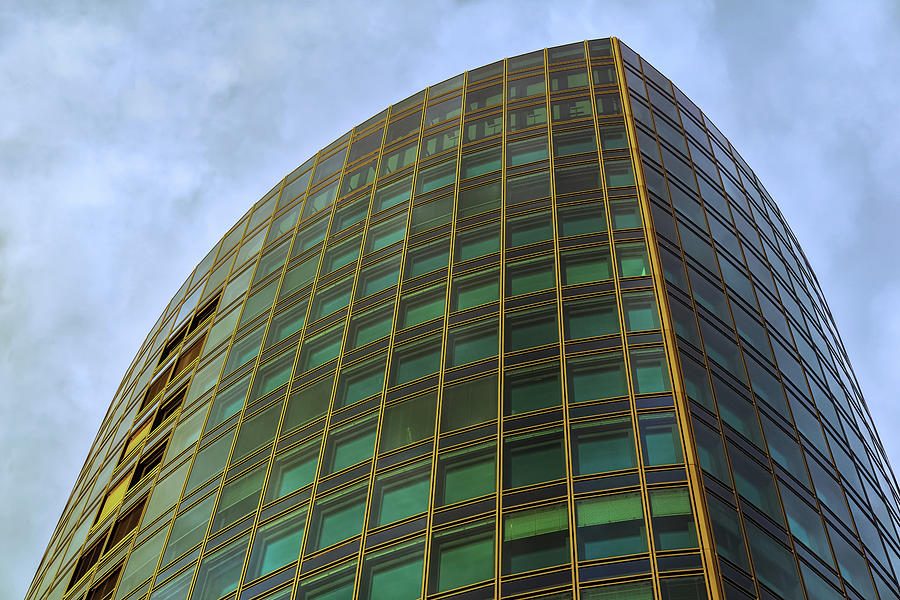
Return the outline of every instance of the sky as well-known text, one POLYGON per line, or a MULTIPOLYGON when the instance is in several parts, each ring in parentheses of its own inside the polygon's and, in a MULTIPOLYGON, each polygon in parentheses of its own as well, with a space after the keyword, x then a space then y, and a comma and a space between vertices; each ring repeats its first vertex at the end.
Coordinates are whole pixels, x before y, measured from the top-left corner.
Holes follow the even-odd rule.
POLYGON ((96 1, 8 0, 0 6, 0 350, 0 598, 23 597, 119 381, 153 323, 192 268, 249 206, 296 166, 356 124, 414 92, 470 68, 543 47, 615 34, 668 76, 714 121, 754 169, 790 222, 823 287, 889 456, 900 468, 900 441, 891 434, 900 423, 900 404, 891 400, 900 383, 900 266, 897 256, 900 205, 893 175, 900 172, 900 79, 900 5, 891 0, 829 1, 650 0, 552 1, 306 2, 96 1))

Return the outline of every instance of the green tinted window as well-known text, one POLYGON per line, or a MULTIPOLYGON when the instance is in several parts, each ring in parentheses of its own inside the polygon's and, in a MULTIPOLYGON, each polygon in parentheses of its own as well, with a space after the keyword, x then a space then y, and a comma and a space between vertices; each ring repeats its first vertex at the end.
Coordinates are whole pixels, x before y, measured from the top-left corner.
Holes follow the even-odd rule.
POLYGON ((365 486, 359 486, 317 499, 310 524, 310 539, 307 545, 306 552, 318 550, 359 534, 362 532, 365 510, 366 491, 365 486))
POLYGON ((225 484, 221 493, 219 501, 212 523, 210 534, 220 531, 223 527, 256 510, 268 465, 265 462, 225 484))
POLYGON ((564 311, 565 334, 567 339, 574 339, 615 334, 619 334, 619 318, 616 298, 613 294, 604 296, 575 301, 567 301, 564 306, 564 311))
POLYGON ((627 394, 627 386, 624 361, 621 352, 616 352, 578 359, 569 359, 567 362, 569 402, 578 402, 622 396, 627 394))
POLYGON ((668 368, 664 349, 660 347, 653 347, 649 348, 637 348, 629 350, 632 383, 636 394, 661 392, 671 390, 668 368))
POLYGON ((387 358, 387 353, 385 352, 372 358, 342 369, 338 381, 334 404, 335 409, 350 405, 369 397, 381 393, 383 385, 387 358))
POLYGON ((448 362, 450 366, 458 366, 493 356, 498 353, 499 338, 498 325, 494 320, 452 329, 448 332, 448 362))
POLYGON ((398 279, 400 267, 400 254, 387 259, 379 260, 366 266, 361 269, 359 277, 357 281, 355 294, 356 298, 362 298, 396 285, 398 279))
POLYGON ((625 321, 627 331, 637 331, 655 329, 659 329, 659 319, 654 294, 652 290, 642 290, 642 291, 622 293, 622 298, 623 310, 625 321))
POLYGON ((424 543, 420 541, 413 544, 404 544, 400 551, 393 548, 367 556, 364 563, 360 593, 358 598, 370 600, 414 600, 421 597, 423 566, 424 543))
POLYGON ((204 557, 200 565, 191 597, 197 600, 215 600, 222 596, 235 590, 238 584, 250 536, 246 534, 204 557))
POLYGON ((301 546, 306 520, 306 508, 304 507, 259 527, 254 536, 245 579, 249 581, 272 571, 299 558, 301 546))
POLYGON ((505 351, 515 351, 558 342, 557 310, 555 306, 549 306, 543 308, 512 313, 507 315, 505 351))
POLYGON ((298 332, 303 326, 305 320, 307 305, 307 299, 305 299, 278 313, 274 316, 267 335, 265 348, 267 348, 277 343, 298 332))
POLYGON ((633 468, 637 467, 637 459, 634 442, 634 436, 630 417, 614 417, 591 423, 580 423, 573 426, 573 466, 575 475, 585 475, 633 468))
POLYGON ((639 228, 643 226, 641 219, 641 213, 639 207, 637 198, 622 198, 610 199, 610 217, 614 230, 634 228, 639 228))
MULTIPOLYGON (((173 526, 161 563, 164 566, 203 540, 216 498, 216 494, 212 494, 202 501, 177 517, 173 526)), ((155 566, 156 556, 153 560, 155 566)))
POLYGON ((323 469, 325 474, 336 472, 368 459, 373 456, 377 419, 377 414, 340 427, 328 433, 323 461, 323 469))
POLYGON ((447 267, 449 260, 449 240, 439 240, 441 241, 429 243, 415 248, 409 249, 407 257, 406 273, 405 278, 411 278, 416 277, 440 268, 447 267))
POLYGON ((546 289, 554 288, 556 284, 553 257, 548 255, 521 261, 510 262, 507 267, 506 296, 513 296, 530 293, 546 289))
POLYGON ((503 523, 503 574, 520 573, 566 563, 570 561, 567 506, 563 503, 520 511, 505 515, 503 523))
POLYGON ((645 245, 643 242, 616 243, 616 251, 619 275, 623 277, 642 276, 650 274, 650 268, 645 245))
POLYGON ((644 552, 648 550, 647 539, 640 494, 635 492, 629 492, 576 501, 576 514, 578 553, 580 560, 601 559, 644 552))
POLYGON ((460 502, 495 492, 496 471, 495 466, 495 449, 492 443, 470 448, 438 456, 436 499, 435 503, 439 506, 460 502))
POLYGON ((500 226, 499 221, 472 229, 462 231, 457 233, 455 254, 457 261, 464 261, 486 255, 500 250, 500 226))
POLYGON ((684 487, 650 490, 650 501, 652 524, 654 535, 654 545, 657 550, 672 550, 697 547, 698 543, 688 489, 684 487))
POLYGON ((484 212, 490 210, 499 208, 501 203, 501 197, 500 182, 494 182, 470 188, 461 189, 458 195, 457 207, 457 214, 458 218, 463 218, 484 212))
POLYGON ((441 336, 431 336, 424 339, 395 348, 391 366, 392 372, 391 385, 398 385, 412 381, 438 371, 440 367, 441 336))
POLYGON ((429 392, 386 407, 384 413, 379 452, 387 452, 425 439, 434 436, 434 424, 436 409, 436 392, 429 392))
POLYGON ((235 444, 231 459, 232 463, 238 462, 259 448, 275 439, 276 432, 281 415, 282 400, 259 412, 242 420, 235 444))
POLYGON ((321 435, 316 440, 293 448, 276 456, 274 461, 267 485, 264 499, 264 503, 272 501, 283 497, 312 483, 315 477, 321 441, 321 435))
POLYGON ((447 432, 497 418, 497 401, 498 389, 497 375, 493 374, 488 376, 445 387, 441 407, 441 432, 447 432))
POLYGON ((610 279, 612 275, 609 250, 608 246, 600 246, 586 250, 570 251, 561 253, 560 261, 563 274, 563 285, 573 285, 610 279))
POLYGON ((565 476, 565 468, 562 432, 557 429, 512 437, 505 441, 504 487, 508 489, 559 479, 565 476))
POLYGON ((490 302, 498 301, 499 295, 499 270, 495 268, 484 272, 479 272, 464 276, 454 278, 452 285, 451 310, 464 310, 490 302))
POLYGON ((492 578, 494 574, 494 540, 493 525, 488 529, 471 526, 435 535, 432 554, 431 582, 428 587, 432 593, 454 589, 492 578))
POLYGON ((553 239, 553 233, 552 216, 548 210, 508 219, 506 233, 506 248, 513 248, 553 239))
POLYGON ((680 463, 683 459, 680 437, 677 421, 674 412, 661 412, 657 413, 643 414, 639 416, 639 431, 641 442, 642 454, 645 466, 680 463))
POLYGON ((360 347, 389 335, 391 330, 393 315, 393 304, 376 309, 352 315, 348 326, 347 345, 348 350, 360 347))
POLYGON ((505 414, 514 415, 561 405, 562 401, 560 385, 560 371, 558 362, 547 364, 527 367, 507 372, 505 376, 505 414))
POLYGON ((376 476, 373 494, 373 514, 369 524, 370 528, 384 525, 425 512, 427 508, 430 485, 430 466, 420 464, 376 476))
POLYGON ((444 314, 446 290, 444 286, 435 286, 419 292, 402 297, 398 320, 398 327, 403 328, 417 325, 438 317, 444 314))
POLYGON ((282 434, 286 433, 299 426, 304 425, 324 415, 328 409, 331 400, 334 377, 333 372, 331 375, 302 388, 293 390, 289 397, 286 412, 282 426, 282 434))
POLYGON ((559 233, 560 237, 592 234, 606 231, 607 225, 603 201, 595 201, 588 204, 582 204, 571 206, 564 206, 557 209, 559 233))

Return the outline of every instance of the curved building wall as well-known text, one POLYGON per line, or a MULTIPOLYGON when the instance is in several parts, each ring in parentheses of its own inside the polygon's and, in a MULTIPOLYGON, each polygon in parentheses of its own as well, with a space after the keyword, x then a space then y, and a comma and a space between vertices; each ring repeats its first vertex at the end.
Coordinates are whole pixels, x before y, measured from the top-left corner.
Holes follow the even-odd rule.
POLYGON ((414 598, 741 598, 896 598, 897 516, 893 479, 816 280, 774 203, 724 137, 680 91, 616 39, 584 42, 526 54, 467 72, 415 94, 345 134, 277 184, 215 245, 172 299, 136 356, 111 406, 29 592, 28 598, 107 600, 414 598))

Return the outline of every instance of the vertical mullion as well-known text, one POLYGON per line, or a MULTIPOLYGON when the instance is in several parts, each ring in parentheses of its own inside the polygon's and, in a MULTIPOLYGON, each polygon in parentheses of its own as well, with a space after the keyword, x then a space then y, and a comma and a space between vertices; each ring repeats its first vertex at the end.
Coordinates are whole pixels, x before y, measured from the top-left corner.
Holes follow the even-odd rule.
POLYGON ((688 483, 696 519, 707 590, 711 600, 725 600, 713 537, 711 519, 706 502, 695 439, 692 432, 688 403, 682 387, 682 376, 677 362, 678 358, 675 334, 658 251, 650 213, 650 204, 646 193, 642 165, 637 149, 635 128, 629 95, 625 86, 625 70, 618 39, 614 37, 612 45, 619 89, 621 95, 629 144, 629 150, 635 175, 637 193, 640 205, 651 272, 660 312, 664 344, 669 367, 682 447, 684 454, 688 483))
POLYGON ((559 342, 559 365, 563 418, 563 437, 565 453, 566 503, 568 516, 571 587, 574 599, 580 596, 577 581, 577 525, 575 511, 572 459, 572 447, 565 347, 565 335, 562 292, 562 267, 560 249, 558 223, 558 202, 555 181, 553 134, 552 123, 553 119, 552 106, 550 99, 550 72, 548 51, 544 49, 545 107, 547 118, 548 167, 549 171, 553 236, 553 258, 555 275, 554 282, 556 295, 557 331, 559 342))
MULTIPOLYGON (((448 261, 443 320, 440 350, 440 367, 436 395, 435 430, 431 460, 431 469, 428 508, 426 519, 425 542, 423 565, 422 598, 427 597, 430 574, 431 551, 433 532, 433 524, 435 493, 437 481, 438 439, 440 431, 440 423, 443 386, 449 318, 449 308, 456 236, 456 228, 458 217, 458 203, 460 180, 461 155, 465 125, 466 108, 465 102, 468 78, 468 72, 465 72, 463 80, 460 100, 461 104, 459 132, 456 153, 456 174, 451 212, 449 256, 448 261)), ((395 315, 396 322, 399 305, 398 300, 395 315)), ((405 263, 401 268, 401 278, 405 267, 405 263)), ((392 332, 391 344, 394 340, 392 332)))
MULTIPOLYGON (((412 211, 418 174, 418 163, 420 158, 427 98, 427 91, 422 106, 422 114, 418 132, 417 155, 411 181, 410 196, 408 201, 405 233, 398 276, 396 293, 385 366, 385 370, 376 422, 376 431, 366 494, 365 510, 356 567, 355 582, 353 597, 358 599, 361 586, 365 548, 368 526, 370 520, 376 468, 387 395, 387 390, 390 385, 391 361, 402 286, 405 257, 408 248, 412 211)), ((374 208, 375 190, 381 178, 378 174, 384 153, 384 148, 389 122, 386 118, 381 149, 376 165, 376 179, 371 196, 369 212, 367 216, 364 229, 366 235, 362 243, 361 256, 370 232, 369 227, 374 208)), ((347 322, 340 357, 342 362, 349 330, 350 311, 348 310, 347 322)), ((358 279, 362 263, 362 256, 357 266, 355 281, 358 279)), ((337 389, 338 377, 336 372, 334 391, 337 389)), ((355 300, 355 284, 353 291, 355 300)))

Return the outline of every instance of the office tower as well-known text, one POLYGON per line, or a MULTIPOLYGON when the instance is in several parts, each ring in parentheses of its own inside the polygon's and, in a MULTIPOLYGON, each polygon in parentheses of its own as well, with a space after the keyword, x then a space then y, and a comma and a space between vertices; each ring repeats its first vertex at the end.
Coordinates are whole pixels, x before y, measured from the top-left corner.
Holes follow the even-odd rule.
POLYGON ((470 71, 410 96, 343 135, 278 183, 210 251, 173 297, 137 354, 109 410, 27 597, 57 600, 314 599, 510 598, 533 599, 897 599, 897 488, 816 279, 775 203, 731 144, 677 87, 618 40, 603 39, 532 52, 470 71))

